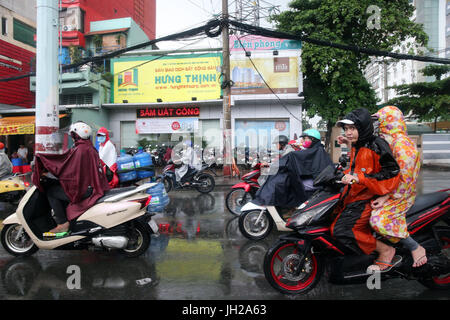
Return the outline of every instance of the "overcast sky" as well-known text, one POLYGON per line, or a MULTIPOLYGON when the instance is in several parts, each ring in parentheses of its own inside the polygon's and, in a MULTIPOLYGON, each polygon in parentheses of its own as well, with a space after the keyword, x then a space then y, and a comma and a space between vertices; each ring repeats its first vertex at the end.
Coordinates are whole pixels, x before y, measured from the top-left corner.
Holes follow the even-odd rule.
MULTIPOLYGON (((220 15, 222 10, 222 0, 157 0, 156 5, 157 9, 156 14, 156 38, 158 38, 190 29, 203 25, 210 20, 216 15, 220 15)), ((196 38, 190 40, 174 42, 160 42, 157 44, 160 49, 181 49, 212 47, 220 47, 220 41, 212 39, 200 41, 196 38)), ((279 6, 281 11, 286 10, 288 4, 290 0, 270 0, 264 1, 260 0, 260 6, 268 7, 268 4, 279 6)), ((234 0, 228 0, 229 4, 229 14, 232 15, 236 12, 236 4, 234 0)), ((265 20, 261 22, 261 26, 271 26, 265 20)))

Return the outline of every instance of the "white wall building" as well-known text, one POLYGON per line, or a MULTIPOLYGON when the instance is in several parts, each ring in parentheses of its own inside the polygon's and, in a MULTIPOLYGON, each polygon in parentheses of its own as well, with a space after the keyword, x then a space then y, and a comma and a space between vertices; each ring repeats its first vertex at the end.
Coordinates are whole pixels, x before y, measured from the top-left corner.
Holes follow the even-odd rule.
MULTIPOLYGON (((412 60, 404 60, 394 61, 391 59, 383 59, 389 63, 384 63, 382 58, 373 58, 371 64, 366 68, 365 75, 368 81, 372 86, 381 103, 385 103, 396 96, 396 91, 393 89, 387 89, 388 87, 417 82, 429 81, 433 81, 434 77, 426 77, 419 71, 425 67, 428 63, 412 60)), ((424 31, 428 34, 429 38, 428 47, 433 50, 426 55, 444 58, 450 57, 450 0, 411 0, 411 2, 416 8, 413 18, 416 22, 424 25, 424 31)), ((412 40, 407 40, 401 45, 393 50, 401 53, 408 54, 408 46, 412 40)))

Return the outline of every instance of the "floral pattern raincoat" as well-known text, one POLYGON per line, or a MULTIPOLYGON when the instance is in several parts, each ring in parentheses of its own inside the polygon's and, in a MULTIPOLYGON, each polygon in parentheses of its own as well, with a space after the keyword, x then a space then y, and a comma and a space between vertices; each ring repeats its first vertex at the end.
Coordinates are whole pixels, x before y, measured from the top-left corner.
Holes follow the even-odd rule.
POLYGON ((396 190, 389 197, 383 208, 373 210, 370 219, 370 224, 374 230, 394 243, 409 236, 407 229, 406 218, 406 212, 413 206, 416 196, 416 185, 420 168, 420 155, 414 142, 408 137, 406 126, 402 112, 397 108, 393 106, 386 106, 378 111, 380 136, 384 138, 389 144, 392 150, 394 156, 400 168, 400 182, 396 190))

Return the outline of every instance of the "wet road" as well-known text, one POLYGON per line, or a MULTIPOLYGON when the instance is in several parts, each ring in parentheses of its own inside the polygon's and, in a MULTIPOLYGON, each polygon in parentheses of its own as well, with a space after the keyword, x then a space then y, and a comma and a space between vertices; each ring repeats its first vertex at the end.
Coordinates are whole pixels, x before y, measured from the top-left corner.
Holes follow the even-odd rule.
MULTIPOLYGON (((225 208, 224 199, 230 187, 219 187, 210 194, 202 195, 195 191, 179 191, 170 193, 171 202, 164 213, 156 215, 155 219, 161 227, 161 236, 152 238, 150 249, 140 258, 127 259, 114 252, 62 251, 39 251, 29 258, 14 258, 0 248, 0 300, 31 299, 109 299, 212 300, 313 300, 317 299, 344 300, 367 299, 372 300, 419 299, 450 300, 448 292, 431 291, 417 282, 398 279, 381 282, 381 290, 369 290, 365 284, 339 286, 330 284, 323 278, 317 287, 306 295, 290 297, 277 293, 265 280, 262 269, 262 262, 266 250, 279 234, 276 230, 264 241, 250 241, 243 237, 238 230, 237 221, 225 208), (80 289, 70 287, 70 277, 73 266, 80 269, 80 289)), ((422 169, 419 187, 420 192, 430 192, 450 187, 450 171, 436 171, 422 169)), ((1 219, 13 207, 0 203, 1 219)))

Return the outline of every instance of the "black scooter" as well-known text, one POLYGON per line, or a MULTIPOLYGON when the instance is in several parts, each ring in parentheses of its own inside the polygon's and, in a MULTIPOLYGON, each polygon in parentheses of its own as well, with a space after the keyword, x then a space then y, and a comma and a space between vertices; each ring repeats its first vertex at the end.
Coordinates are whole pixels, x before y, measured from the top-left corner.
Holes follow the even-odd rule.
MULTIPOLYGON (((343 186, 340 182, 343 175, 342 166, 338 165, 326 168, 316 179, 314 185, 322 187, 309 200, 302 204, 285 225, 294 231, 281 237, 267 252, 264 259, 264 270, 266 279, 274 289, 286 294, 303 294, 312 289, 318 283, 327 266, 329 273, 329 281, 336 284, 357 283, 363 283, 372 275, 366 272, 367 267, 372 264, 377 256, 371 255, 357 255, 330 235, 330 226, 332 222, 332 212, 339 202, 343 186)), ((415 203, 407 213, 407 223, 409 232, 419 244, 426 249, 428 261, 424 266, 412 268, 413 260, 410 252, 399 246, 395 246, 397 255, 402 257, 401 263, 387 272, 377 272, 381 280, 398 277, 410 280, 417 280, 428 288, 437 289, 450 289, 450 189, 440 191, 417 196, 415 203)))
POLYGON ((214 190, 215 184, 215 180, 213 176, 205 171, 207 170, 211 170, 211 166, 204 163, 202 164, 202 168, 199 170, 193 168, 189 168, 189 170, 186 174, 186 177, 182 178, 189 183, 183 184, 176 181, 175 168, 176 170, 177 166, 172 160, 169 160, 167 164, 164 168, 162 174, 156 178, 156 182, 161 182, 165 185, 166 192, 170 192, 172 190, 178 190, 190 188, 194 188, 198 191, 202 193, 208 193, 214 190))

